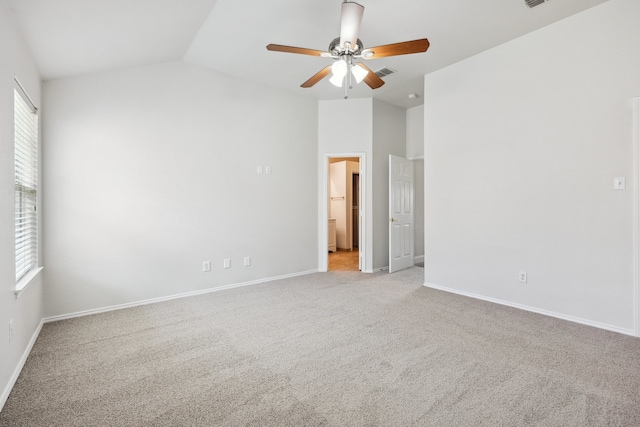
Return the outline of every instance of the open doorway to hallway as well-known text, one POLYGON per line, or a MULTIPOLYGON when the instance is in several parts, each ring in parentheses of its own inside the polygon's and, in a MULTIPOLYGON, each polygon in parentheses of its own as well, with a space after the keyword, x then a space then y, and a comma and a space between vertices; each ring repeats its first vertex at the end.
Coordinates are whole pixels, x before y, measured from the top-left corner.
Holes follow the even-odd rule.
POLYGON ((328 271, 359 271, 359 252, 357 248, 351 251, 345 250, 338 250, 335 252, 329 252, 328 257, 328 271))
POLYGON ((328 239, 329 243, 327 267, 329 271, 335 270, 346 271, 357 271, 361 270, 360 251, 360 205, 360 157, 336 157, 329 158, 328 183, 328 239))

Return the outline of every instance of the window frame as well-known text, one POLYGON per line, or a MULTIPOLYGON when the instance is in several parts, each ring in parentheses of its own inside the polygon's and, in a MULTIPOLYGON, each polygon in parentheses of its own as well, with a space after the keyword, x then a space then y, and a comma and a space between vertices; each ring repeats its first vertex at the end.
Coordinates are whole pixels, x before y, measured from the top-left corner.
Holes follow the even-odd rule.
POLYGON ((39 189, 39 122, 38 109, 16 77, 14 88, 14 215, 14 234, 16 297, 29 285, 42 269, 39 265, 40 218, 39 213, 40 194, 39 189))

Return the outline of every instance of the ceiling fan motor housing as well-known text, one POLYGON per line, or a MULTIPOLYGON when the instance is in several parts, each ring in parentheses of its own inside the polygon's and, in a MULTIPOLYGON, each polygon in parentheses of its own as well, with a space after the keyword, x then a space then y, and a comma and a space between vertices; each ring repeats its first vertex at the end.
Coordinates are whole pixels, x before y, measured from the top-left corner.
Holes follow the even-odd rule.
POLYGON ((340 46, 340 37, 333 40, 330 44, 328 50, 332 55, 337 56, 341 56, 346 54, 349 55, 358 55, 362 52, 363 48, 363 44, 358 37, 355 49, 351 49, 347 50, 340 46))

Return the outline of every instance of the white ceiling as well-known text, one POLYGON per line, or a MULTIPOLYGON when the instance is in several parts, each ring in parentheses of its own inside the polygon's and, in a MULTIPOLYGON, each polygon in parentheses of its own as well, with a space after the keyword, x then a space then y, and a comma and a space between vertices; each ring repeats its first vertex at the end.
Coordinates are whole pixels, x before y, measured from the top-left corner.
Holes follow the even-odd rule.
MULTIPOLYGON (((325 79, 309 90, 298 86, 329 63, 331 59, 266 51, 266 45, 271 43, 326 50, 331 40, 340 34, 340 0, 127 0, 5 0, 13 12, 45 80, 168 61, 183 60, 245 79, 321 99, 341 99, 344 91, 333 86, 325 79)), ((362 83, 350 92, 350 97, 373 97, 407 108, 423 103, 421 97, 411 102, 406 95, 410 93, 422 94, 424 75, 608 0, 551 0, 530 10, 521 0, 359 0, 365 8, 360 34, 364 48, 427 37, 432 45, 426 53, 379 59, 366 62, 372 70, 387 66, 398 72, 385 78, 386 84, 375 92, 362 83)))

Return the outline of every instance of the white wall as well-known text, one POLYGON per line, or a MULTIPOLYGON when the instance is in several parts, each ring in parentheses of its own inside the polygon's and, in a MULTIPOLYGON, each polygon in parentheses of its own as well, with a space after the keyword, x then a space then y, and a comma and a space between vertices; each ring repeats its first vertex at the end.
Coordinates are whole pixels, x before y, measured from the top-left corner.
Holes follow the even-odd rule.
POLYGON ((374 99, 373 108, 373 176, 374 195, 373 206, 373 223, 374 269, 386 268, 389 264, 389 154, 405 157, 406 149, 406 121, 405 110, 396 106, 374 99))
POLYGON ((632 98, 640 95, 640 3, 636 0, 613 0, 425 77, 425 282, 455 291, 483 297, 627 333, 633 333, 633 195, 632 98), (627 177, 627 191, 613 191, 613 177, 627 177), (528 284, 518 283, 518 271, 528 272, 528 284))
POLYGON ((42 317, 42 274, 37 277, 17 300, 14 294, 15 284, 14 229, 15 225, 14 208, 14 77, 17 77, 35 103, 40 107, 40 78, 30 53, 16 29, 5 0, 0 0, 0 231, 0 410, 4 404, 12 386, 16 379, 32 340, 39 329, 42 317), (9 344, 9 322, 13 318, 15 338, 9 344))
POLYGON ((176 62, 74 78, 50 81, 44 84, 46 148, 44 152, 45 188, 46 316, 55 316, 293 274, 317 270, 317 101, 253 85, 197 66, 176 62), (257 166, 271 167, 272 174, 257 174, 257 166), (203 261, 212 261, 212 272, 202 272, 203 261), (231 269, 223 269, 223 258, 231 258, 231 269), (251 256, 251 267, 243 267, 244 256, 251 256))

